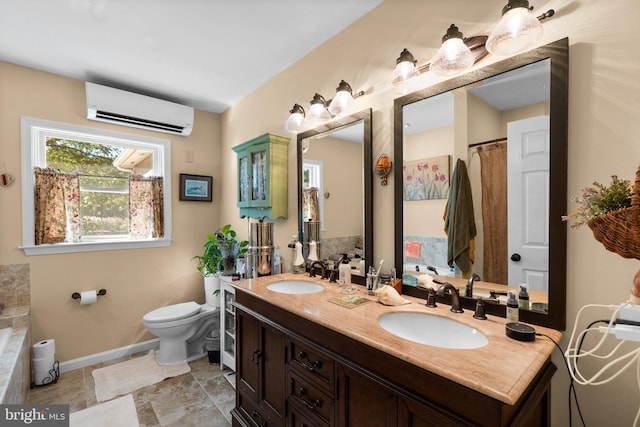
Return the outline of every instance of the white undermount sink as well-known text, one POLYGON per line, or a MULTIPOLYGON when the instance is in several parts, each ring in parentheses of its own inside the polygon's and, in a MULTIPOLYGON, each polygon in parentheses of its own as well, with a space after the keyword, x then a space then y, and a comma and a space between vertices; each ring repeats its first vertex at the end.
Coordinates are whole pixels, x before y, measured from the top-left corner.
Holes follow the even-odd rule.
POLYGON ((379 325, 387 331, 401 338, 418 343, 436 347, 452 349, 473 349, 480 348, 488 344, 486 336, 474 328, 453 320, 423 313, 409 312, 396 312, 382 315, 378 320, 379 325))
POLYGON ((309 294, 316 293, 320 292, 324 290, 324 286, 316 283, 298 280, 287 280, 283 281, 275 282, 274 283, 267 285, 267 289, 275 292, 287 294, 309 294))

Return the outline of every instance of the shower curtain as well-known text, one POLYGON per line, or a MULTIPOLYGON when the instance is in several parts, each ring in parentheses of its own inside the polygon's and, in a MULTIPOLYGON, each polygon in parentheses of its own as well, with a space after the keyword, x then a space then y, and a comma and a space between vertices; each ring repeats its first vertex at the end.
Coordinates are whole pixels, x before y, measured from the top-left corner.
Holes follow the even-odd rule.
POLYGON ((484 281, 504 284, 508 283, 508 241, 504 237, 508 235, 507 204, 507 145, 506 140, 499 143, 494 143, 477 147, 477 151, 480 158, 481 170, 483 233, 484 239, 483 252, 484 256, 483 277, 484 281))

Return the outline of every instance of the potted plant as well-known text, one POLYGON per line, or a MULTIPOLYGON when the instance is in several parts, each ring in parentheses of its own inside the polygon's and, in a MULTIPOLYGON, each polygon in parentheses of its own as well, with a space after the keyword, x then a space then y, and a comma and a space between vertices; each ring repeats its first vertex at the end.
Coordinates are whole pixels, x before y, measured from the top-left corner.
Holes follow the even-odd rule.
POLYGON ((204 251, 202 255, 196 255, 191 259, 198 261, 197 269, 203 274, 204 278, 206 302, 211 305, 219 306, 219 276, 232 276, 235 272, 235 265, 237 257, 247 252, 248 248, 248 241, 244 240, 240 241, 237 238, 237 233, 232 229, 229 223, 216 232, 207 235, 207 240, 204 245, 204 251))

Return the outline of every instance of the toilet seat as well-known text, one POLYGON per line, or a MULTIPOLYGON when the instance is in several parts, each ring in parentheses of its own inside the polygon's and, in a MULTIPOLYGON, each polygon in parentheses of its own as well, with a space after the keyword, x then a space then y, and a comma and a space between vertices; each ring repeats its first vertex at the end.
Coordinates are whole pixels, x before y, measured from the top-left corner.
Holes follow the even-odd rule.
POLYGON ((202 310, 201 306, 195 302, 191 301, 192 302, 180 303, 159 308, 152 311, 143 316, 143 320, 148 323, 157 323, 174 321, 184 319, 192 316, 198 313, 202 310))

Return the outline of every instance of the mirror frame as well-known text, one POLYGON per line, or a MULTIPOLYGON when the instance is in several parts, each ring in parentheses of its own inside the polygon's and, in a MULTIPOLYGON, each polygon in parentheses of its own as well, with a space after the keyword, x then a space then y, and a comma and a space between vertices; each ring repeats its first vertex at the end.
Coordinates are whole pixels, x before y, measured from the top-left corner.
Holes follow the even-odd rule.
MULTIPOLYGON (((547 314, 526 310, 520 310, 519 317, 522 322, 540 325, 560 330, 566 330, 566 223, 561 220, 561 216, 566 214, 567 203, 568 112, 568 38, 559 40, 468 73, 403 96, 394 100, 394 158, 398 164, 403 158, 403 129, 402 122, 404 106, 536 62, 546 59, 550 60, 550 155, 549 234, 549 289, 548 310, 547 314)), ((394 170, 394 230, 395 268, 403 272, 403 167, 397 166, 394 170)), ((500 305, 486 304, 486 313, 506 317, 506 306, 500 305)), ((411 286, 403 285, 403 292, 408 294, 426 298, 426 292, 411 286)), ((464 307, 472 310, 475 306, 475 300, 460 296, 464 307)))
POLYGON ((370 108, 353 114, 339 118, 334 119, 326 124, 304 132, 297 135, 297 173, 298 195, 298 238, 302 243, 304 230, 303 219, 303 206, 302 171, 303 162, 302 153, 302 141, 307 138, 319 135, 323 133, 337 130, 352 125, 361 120, 362 120, 364 125, 363 143, 363 188, 364 204, 363 223, 365 271, 372 265, 373 251, 373 174, 372 141, 372 110, 370 108))

